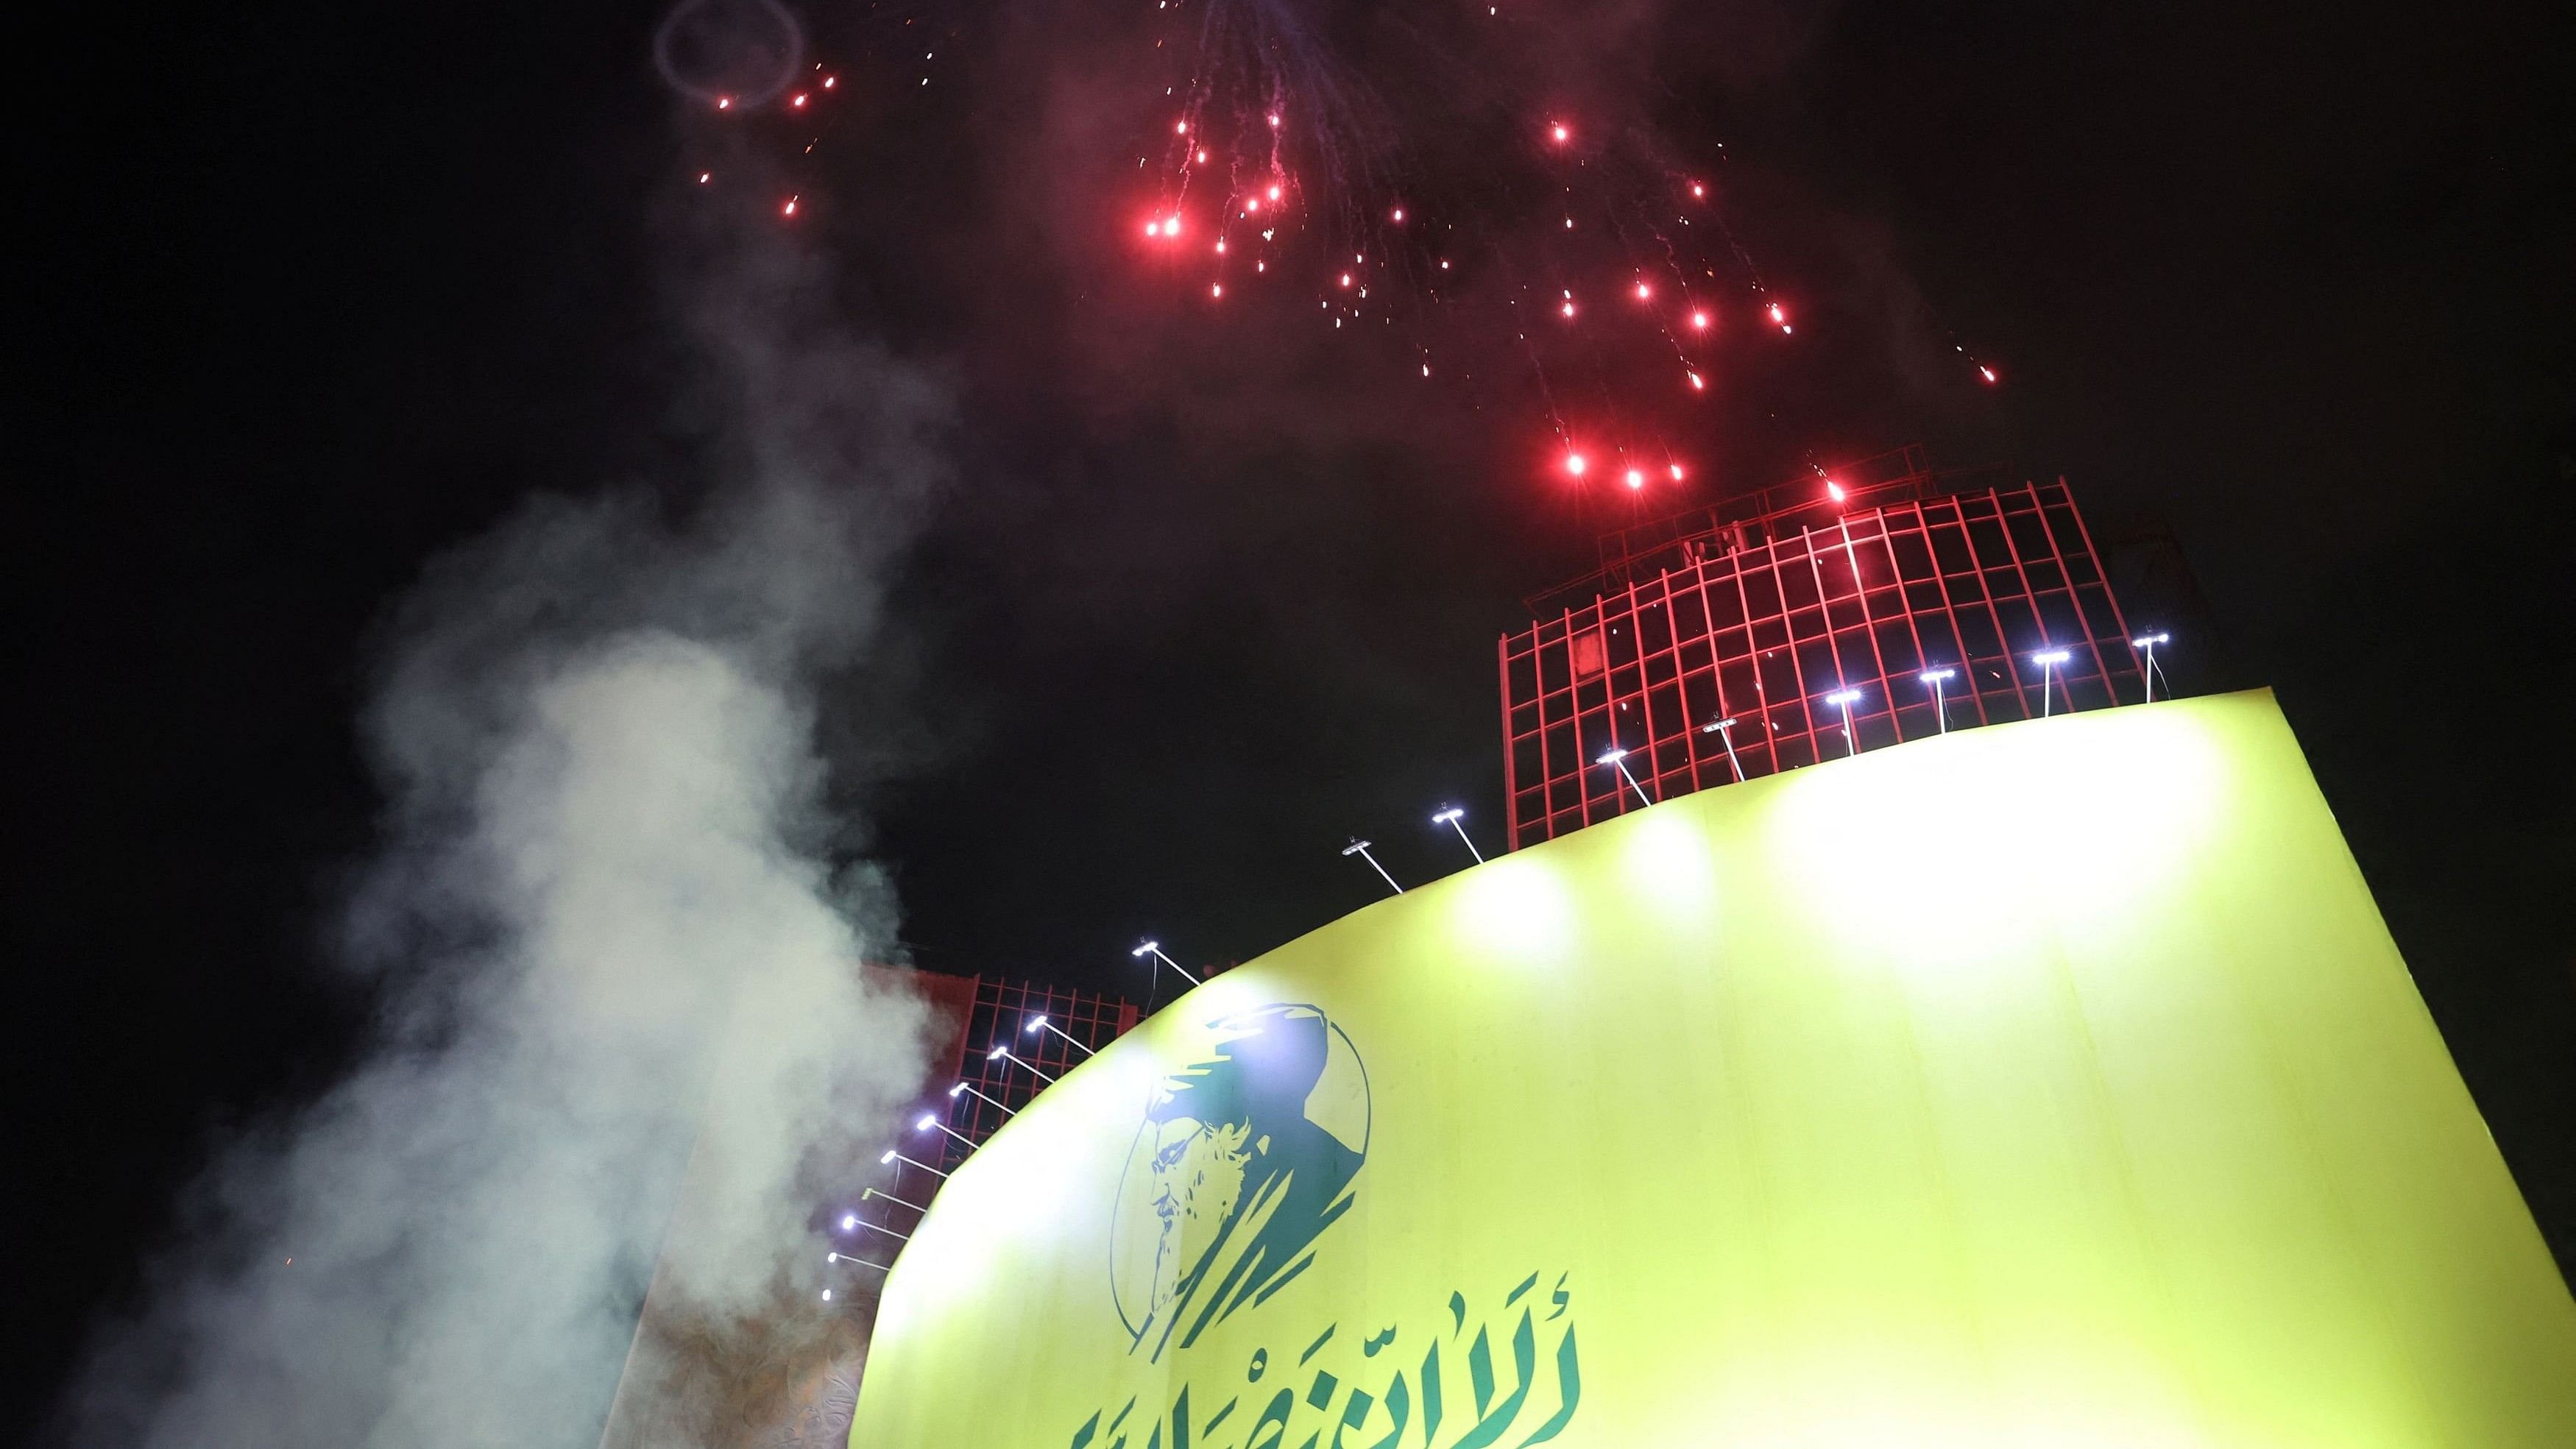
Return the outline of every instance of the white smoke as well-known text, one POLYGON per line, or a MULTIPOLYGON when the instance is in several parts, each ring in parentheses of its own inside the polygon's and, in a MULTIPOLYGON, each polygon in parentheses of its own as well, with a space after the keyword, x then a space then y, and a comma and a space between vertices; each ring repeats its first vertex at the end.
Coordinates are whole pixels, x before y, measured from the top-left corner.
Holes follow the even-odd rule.
POLYGON ((387 844, 351 907, 346 955, 380 990, 384 1013, 360 1067, 316 1102, 224 1151, 191 1198, 192 1230, 153 1267, 150 1303, 104 1333, 61 1426, 80 1445, 588 1449, 598 1442, 647 1281, 702 1323, 815 1303, 828 1268, 808 1221, 821 1192, 918 1083, 926 1024, 920 1002, 862 977, 892 946, 891 905, 872 871, 831 864, 859 839, 829 808, 859 782, 831 780, 813 742, 818 684, 864 702, 884 577, 939 477, 943 392, 878 350, 817 321, 834 310, 810 258, 726 242, 692 262, 683 326, 705 358, 700 414, 730 419, 714 486, 694 503, 643 490, 535 502, 485 540, 436 563, 387 626, 367 733, 388 794, 387 844), (685 1170, 688 1222, 672 1223, 685 1170))

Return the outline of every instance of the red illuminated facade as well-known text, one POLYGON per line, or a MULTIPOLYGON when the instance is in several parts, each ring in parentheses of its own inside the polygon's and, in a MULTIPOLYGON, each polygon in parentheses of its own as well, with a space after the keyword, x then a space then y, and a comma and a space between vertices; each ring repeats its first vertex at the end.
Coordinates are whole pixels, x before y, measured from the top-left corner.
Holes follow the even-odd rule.
POLYGON ((1941 731, 1998 722, 2144 699, 2146 683, 2093 542, 2065 483, 2012 483, 1997 469, 1934 471, 1916 447, 1808 481, 1734 499, 1603 537, 1600 570, 1532 600, 1536 623, 1499 641, 1505 776, 1513 848, 1555 836, 1664 798, 1941 731), (1923 673, 1947 668, 1941 715, 1923 673), (1852 741, 1831 695, 1850 689, 1852 741), (1600 758, 1616 749, 1635 784, 1600 758), (2065 660, 2045 665, 2036 656, 2061 650, 2065 660))

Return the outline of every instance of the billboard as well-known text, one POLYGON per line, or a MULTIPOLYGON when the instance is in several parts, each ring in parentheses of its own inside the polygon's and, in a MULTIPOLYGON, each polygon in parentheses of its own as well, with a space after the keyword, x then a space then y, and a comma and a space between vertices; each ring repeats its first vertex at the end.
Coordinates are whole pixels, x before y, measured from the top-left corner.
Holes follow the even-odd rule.
POLYGON ((890 1274, 850 1437, 855 1449, 1510 1449, 1533 1445, 2564 1445, 2576 1443, 2576 1312, 2267 691, 2000 724, 1692 795, 1523 850, 1361 910, 1197 988, 1046 1090, 957 1171, 890 1274))

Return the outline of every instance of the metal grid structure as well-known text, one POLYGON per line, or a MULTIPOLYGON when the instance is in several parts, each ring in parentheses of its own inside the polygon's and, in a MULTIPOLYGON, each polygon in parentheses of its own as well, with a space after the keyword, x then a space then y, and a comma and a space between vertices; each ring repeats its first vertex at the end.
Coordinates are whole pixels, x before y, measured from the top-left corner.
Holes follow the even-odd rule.
POLYGON ((1836 473, 1832 495, 1820 482, 1748 497, 1605 537, 1602 571, 1539 596, 1556 613, 1499 642, 1506 782, 1512 848, 1555 836, 1664 798, 1937 732, 1945 726, 1921 672, 1949 666, 1958 672, 1942 685, 1948 729, 2024 718, 2054 712, 2143 699, 2145 682, 2089 534, 2064 482, 2003 486, 1992 469, 1935 474, 1913 448, 1836 473), (1842 710, 1825 697, 1855 689, 1847 741, 1842 710), (2065 663, 2045 670, 2032 655, 2065 648, 2065 663), (1616 766, 1596 763, 1613 749, 1629 752, 1616 766))
POLYGON ((906 1125, 927 1112, 937 1127, 926 1131, 904 1130, 892 1146, 899 1155, 881 1174, 860 1220, 871 1225, 854 1245, 869 1262, 890 1259, 891 1235, 908 1235, 921 1210, 927 1208, 949 1172, 1046 1084, 1036 1073, 1057 1078, 1084 1058, 1084 1052, 1053 1032, 1024 1029, 1038 1015, 1089 1050, 1098 1050, 1133 1027, 1142 1015, 1135 1005, 1114 997, 978 977, 972 978, 972 1000, 959 1040, 956 1075, 929 1083, 924 1099, 907 1114, 906 1125), (1013 1056, 998 1059, 989 1055, 995 1047, 1007 1045, 1013 1056), (949 1090, 962 1081, 965 1091, 949 1090))

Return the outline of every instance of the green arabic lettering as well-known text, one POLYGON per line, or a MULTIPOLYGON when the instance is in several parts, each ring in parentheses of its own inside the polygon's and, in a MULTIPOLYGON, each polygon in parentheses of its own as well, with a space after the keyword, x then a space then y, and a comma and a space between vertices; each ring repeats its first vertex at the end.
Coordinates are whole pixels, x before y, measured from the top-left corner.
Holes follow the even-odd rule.
POLYGON ((1245 1449, 1277 1449, 1284 1438, 1289 1420, 1294 1408, 1295 1395, 1292 1389, 1282 1388, 1275 1394, 1254 1424, 1251 1437, 1247 1441, 1245 1449), (1262 1436, 1265 1430, 1269 1431, 1266 1439, 1262 1436))
MULTIPOLYGON (((1516 1417, 1525 1400, 1534 1377, 1536 1361, 1533 1324, 1529 1311, 1525 1309, 1513 1336, 1512 1345, 1514 1366, 1518 1381, 1517 1387, 1470 1431, 1453 1445, 1451 1449, 1484 1449, 1499 1439, 1516 1417)), ((1485 1332, 1480 1328, 1477 1346, 1481 1349, 1485 1343, 1485 1332)))
POLYGON ((1581 1385, 1573 1325, 1569 1324, 1557 1353, 1560 1405, 1558 1412, 1520 1443, 1519 1449, 1551 1440, 1570 1422, 1579 1403, 1581 1385))

